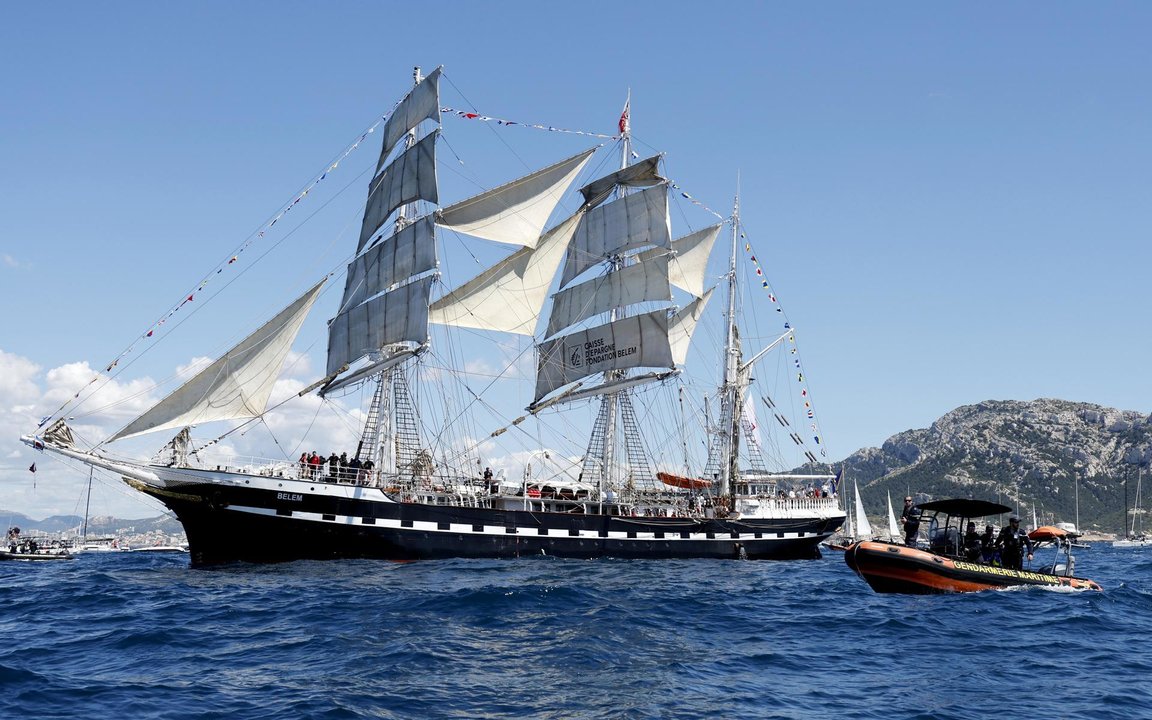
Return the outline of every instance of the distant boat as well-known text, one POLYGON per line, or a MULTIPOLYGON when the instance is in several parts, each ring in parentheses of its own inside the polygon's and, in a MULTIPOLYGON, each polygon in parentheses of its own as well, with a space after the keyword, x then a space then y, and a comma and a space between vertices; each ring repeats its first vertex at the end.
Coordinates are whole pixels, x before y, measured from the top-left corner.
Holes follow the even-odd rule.
POLYGON ((15 527, 9 529, 7 536, 7 545, 0 549, 0 560, 41 561, 64 560, 72 559, 72 555, 68 552, 67 548, 57 542, 43 542, 33 537, 21 536, 19 528, 15 527))
POLYGON ((857 483, 854 479, 853 483, 855 496, 855 526, 856 540, 865 539, 871 539, 874 535, 873 530, 867 517, 857 483))
POLYGON ((845 523, 841 531, 833 536, 825 543, 825 547, 835 550, 844 550, 853 543, 866 539, 872 539, 875 535, 866 514, 857 481, 853 480, 854 504, 853 513, 847 516, 845 523))
POLYGON ((84 553, 103 552, 123 552, 128 550, 129 548, 121 546, 117 537, 107 536, 109 537, 91 538, 82 538, 77 546, 74 548, 76 552, 84 553))
POLYGON ((1140 514, 1141 469, 1138 465, 1137 472, 1137 487, 1131 514, 1132 516, 1126 538, 1112 542, 1113 548, 1140 548, 1152 546, 1152 540, 1142 531, 1142 527, 1137 530, 1137 518, 1140 514))
POLYGON ((889 490, 887 494, 888 508, 888 515, 887 519, 888 525, 888 540, 891 542, 901 542, 904 538, 895 515, 889 490))
POLYGON ((132 548, 131 552, 138 553, 142 552, 163 553, 188 553, 188 548, 186 547, 170 545, 153 545, 139 548, 132 548))

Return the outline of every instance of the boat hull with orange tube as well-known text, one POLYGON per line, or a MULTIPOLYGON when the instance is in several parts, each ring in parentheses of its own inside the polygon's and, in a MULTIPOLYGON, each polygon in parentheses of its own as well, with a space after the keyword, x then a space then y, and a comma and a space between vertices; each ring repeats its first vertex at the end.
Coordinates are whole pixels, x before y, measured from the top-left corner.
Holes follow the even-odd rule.
POLYGON ((970 592, 1026 585, 1035 585, 1100 590, 1100 586, 1092 580, 1023 570, 1016 570, 951 558, 915 548, 876 541, 863 541, 851 545, 845 552, 845 562, 878 593, 934 594, 970 592))
POLYGON ((1101 590, 1095 581, 1072 576, 1076 561, 1071 552, 1074 537, 1065 530, 1051 526, 1038 527, 1027 535, 1031 544, 1053 546, 1056 552, 1052 563, 1039 571, 1008 569, 995 562, 983 562, 982 548, 977 547, 974 554, 963 543, 964 529, 979 519, 1012 512, 1009 506, 978 499, 954 498, 920 503, 908 512, 919 518, 916 524, 925 523, 929 527, 926 549, 879 541, 863 541, 852 544, 845 550, 845 562, 878 593, 935 594, 968 592, 1032 585, 1101 590))

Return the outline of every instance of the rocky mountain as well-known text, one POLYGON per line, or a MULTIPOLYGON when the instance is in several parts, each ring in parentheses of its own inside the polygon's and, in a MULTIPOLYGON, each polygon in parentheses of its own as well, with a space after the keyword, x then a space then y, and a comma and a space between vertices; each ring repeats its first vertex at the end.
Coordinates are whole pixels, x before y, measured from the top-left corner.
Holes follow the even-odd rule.
MULTIPOLYGON (((173 516, 159 516, 154 518, 125 520, 109 516, 92 516, 88 521, 87 530, 88 536, 105 536, 129 534, 142 534, 155 532, 167 535, 179 534, 183 532, 181 524, 173 516)), ((8 527, 17 526, 25 532, 34 531, 49 534, 79 535, 84 519, 79 516, 52 516, 38 521, 19 513, 0 509, 0 516, 8 527)))
MULTIPOLYGON (((1028 525, 1034 506, 1041 522, 1074 522, 1078 504, 1081 530, 1120 533, 1136 493, 1137 472, 1148 475, 1152 452, 1152 416, 1089 404, 1050 399, 1031 401, 989 401, 954 409, 925 429, 908 430, 892 436, 879 448, 865 448, 844 459, 845 477, 858 481, 869 514, 886 515, 886 491, 890 491, 898 510, 900 498, 909 492, 922 500, 949 497, 972 497, 999 501, 1019 508, 1028 525)), ((1144 477, 1144 497, 1152 492, 1152 477, 1144 477)))

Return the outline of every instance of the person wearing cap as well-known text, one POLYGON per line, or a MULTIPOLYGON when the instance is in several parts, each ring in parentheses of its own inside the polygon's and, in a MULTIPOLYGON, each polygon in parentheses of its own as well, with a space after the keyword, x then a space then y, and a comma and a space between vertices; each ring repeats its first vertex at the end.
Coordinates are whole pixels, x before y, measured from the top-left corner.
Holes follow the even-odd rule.
POLYGON ((904 506, 901 517, 901 521, 905 536, 905 545, 910 546, 915 546, 920 523, 920 510, 913 502, 912 496, 909 496, 904 498, 904 506))
POLYGON ((1026 547, 1029 561, 1033 558, 1032 547, 1032 542, 1025 532, 1020 528, 1019 516, 1013 515, 1009 519, 1009 525, 1001 529, 996 541, 996 547, 1001 550, 1001 560, 1003 568, 1022 570, 1022 555, 1026 547))

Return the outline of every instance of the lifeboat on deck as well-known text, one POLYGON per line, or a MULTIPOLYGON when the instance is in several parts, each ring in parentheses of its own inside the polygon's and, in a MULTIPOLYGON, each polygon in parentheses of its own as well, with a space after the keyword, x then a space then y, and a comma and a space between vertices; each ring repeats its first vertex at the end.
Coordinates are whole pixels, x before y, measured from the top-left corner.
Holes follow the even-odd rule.
POLYGON ((686 489, 701 489, 710 488, 714 482, 710 480, 693 478, 671 474, 664 472, 659 472, 655 475, 661 482, 668 486, 686 489))

